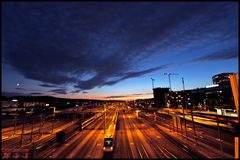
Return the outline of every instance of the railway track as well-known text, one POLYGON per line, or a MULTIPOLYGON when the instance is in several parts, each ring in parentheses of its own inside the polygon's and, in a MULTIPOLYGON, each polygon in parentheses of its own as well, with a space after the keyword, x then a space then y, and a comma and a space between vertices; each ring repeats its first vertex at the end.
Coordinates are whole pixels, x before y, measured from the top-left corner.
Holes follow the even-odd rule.
POLYGON ((196 152, 194 151, 185 145, 182 144, 178 141, 166 133, 157 126, 156 125, 154 122, 153 124, 151 120, 150 122, 150 120, 146 118, 145 120, 147 121, 149 125, 150 125, 154 128, 162 135, 172 143, 188 155, 192 158, 197 159, 202 159, 206 158, 204 157, 198 153, 194 153, 196 152))
MULTIPOLYGON (((211 128, 206 128, 203 130, 202 126, 198 125, 200 124, 195 124, 196 125, 197 131, 196 132, 198 136, 195 136, 193 130, 188 130, 187 137, 186 137, 185 132, 185 130, 183 130, 177 133, 183 134, 181 135, 185 137, 189 139, 188 140, 192 139, 194 143, 196 138, 197 141, 212 147, 217 150, 220 150, 219 143, 219 139, 216 138, 216 136, 217 132, 214 136, 212 132, 208 131, 213 129, 211 128)), ((220 140, 222 141, 222 145, 224 153, 228 154, 228 156, 234 156, 234 146, 230 144, 231 143, 226 141, 220 140)), ((169 121, 168 119, 166 123, 166 118, 164 122, 162 117, 159 122, 158 119, 160 117, 157 117, 157 124, 161 125, 172 130, 173 128, 172 123, 170 126, 169 121)), ((152 119, 153 121, 153 116, 151 117, 147 117, 149 116, 141 115, 143 116, 147 119, 152 119)), ((188 124, 187 123, 188 128, 192 128, 190 126, 192 125, 188 124)), ((221 136, 224 137, 224 135, 221 136)))

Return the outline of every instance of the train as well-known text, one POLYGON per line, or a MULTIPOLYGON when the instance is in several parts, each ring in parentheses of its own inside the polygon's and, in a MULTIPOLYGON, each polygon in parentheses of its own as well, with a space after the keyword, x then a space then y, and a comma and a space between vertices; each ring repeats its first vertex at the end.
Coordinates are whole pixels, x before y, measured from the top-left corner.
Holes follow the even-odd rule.
POLYGON ((68 127, 63 130, 56 133, 56 138, 57 142, 61 143, 62 144, 64 143, 73 136, 77 134, 78 132, 82 130, 93 122, 98 118, 102 116, 102 113, 99 113, 95 115, 95 116, 88 119, 82 122, 83 121, 78 121, 74 122, 71 126, 68 127))
POLYGON ((75 123, 74 123, 70 126, 61 131, 57 132, 56 134, 56 138, 57 142, 61 143, 62 144, 64 143, 73 136, 77 134, 82 128, 82 127, 81 123, 77 122, 75 123))
POLYGON ((103 150, 105 153, 109 152, 113 152, 114 148, 115 138, 116 133, 115 135, 117 125, 118 113, 117 111, 114 115, 112 120, 106 133, 104 137, 104 143, 103 150))

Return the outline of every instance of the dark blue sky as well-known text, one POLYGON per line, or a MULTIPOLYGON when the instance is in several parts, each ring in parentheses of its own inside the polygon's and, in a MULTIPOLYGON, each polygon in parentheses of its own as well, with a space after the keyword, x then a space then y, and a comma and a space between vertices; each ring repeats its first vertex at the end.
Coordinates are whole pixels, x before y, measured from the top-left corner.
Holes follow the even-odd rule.
POLYGON ((84 98, 117 98, 152 97, 151 84, 151 77, 155 79, 155 87, 168 87, 168 79, 163 73, 167 71, 180 74, 172 77, 172 90, 178 90, 182 88, 180 77, 184 77, 187 90, 212 84, 211 77, 216 74, 224 72, 238 72, 238 2, 153 2, 149 3, 145 2, 73 2, 4 2, 2 6, 2 80, 2 92, 7 95, 18 93, 29 95, 52 95, 61 97, 84 98))

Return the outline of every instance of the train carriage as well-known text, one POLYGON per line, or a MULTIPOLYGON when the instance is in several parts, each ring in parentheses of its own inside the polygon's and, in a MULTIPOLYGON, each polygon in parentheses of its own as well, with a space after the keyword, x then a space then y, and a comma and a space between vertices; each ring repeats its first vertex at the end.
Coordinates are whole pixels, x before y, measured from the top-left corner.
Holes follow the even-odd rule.
POLYGON ((114 148, 115 138, 116 127, 117 123, 118 113, 116 112, 106 133, 104 139, 104 144, 103 151, 106 152, 112 152, 114 148))

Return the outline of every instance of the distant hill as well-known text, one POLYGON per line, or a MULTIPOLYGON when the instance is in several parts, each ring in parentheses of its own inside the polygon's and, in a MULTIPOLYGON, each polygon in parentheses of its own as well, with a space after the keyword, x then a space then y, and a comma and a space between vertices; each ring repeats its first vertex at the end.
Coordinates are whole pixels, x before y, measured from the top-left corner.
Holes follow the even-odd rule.
POLYGON ((1 101, 8 101, 13 99, 17 99, 18 101, 33 102, 77 102, 75 101, 81 102, 85 102, 89 101, 96 102, 123 102, 119 100, 118 101, 116 100, 103 100, 87 99, 73 99, 61 98, 50 96, 11 96, 9 97, 5 96, 1 96, 1 101))
POLYGON ((9 98, 5 96, 1 96, 1 101, 8 101, 9 99, 9 98))

